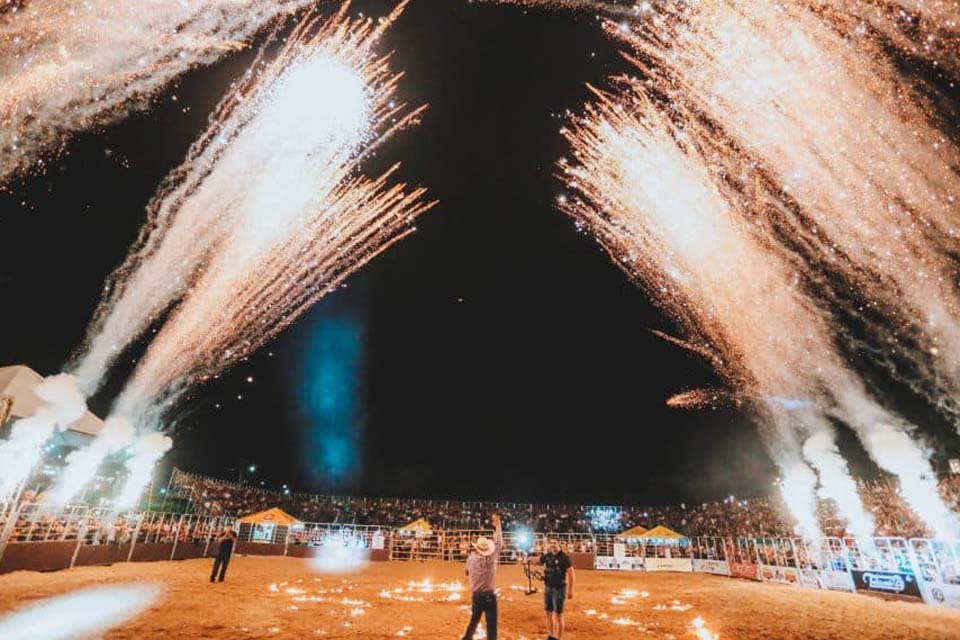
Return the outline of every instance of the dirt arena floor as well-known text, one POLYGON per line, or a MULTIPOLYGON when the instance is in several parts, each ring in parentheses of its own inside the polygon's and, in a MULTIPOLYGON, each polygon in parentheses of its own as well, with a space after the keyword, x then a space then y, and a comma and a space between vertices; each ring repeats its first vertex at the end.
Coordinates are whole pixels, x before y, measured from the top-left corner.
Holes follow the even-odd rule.
MULTIPOLYGON (((54 573, 21 572, 0 576, 0 611, 5 614, 46 597, 63 594, 82 587, 131 583, 151 583, 161 586, 162 598, 147 611, 102 635, 107 639, 167 640, 181 638, 277 639, 330 638, 412 638, 454 640, 461 637, 468 615, 469 594, 463 590, 463 566, 449 563, 375 563, 350 576, 321 575, 305 560, 288 558, 236 557, 223 584, 208 583, 211 560, 123 564, 107 567, 88 567, 54 573)), ((631 573, 579 571, 575 598, 568 602, 566 639, 697 638, 692 622, 698 617, 723 640, 796 639, 960 639, 960 611, 939 610, 917 603, 759 583, 699 574, 631 573)), ((525 596, 522 590, 526 583, 519 566, 503 566, 499 573, 501 637, 506 640, 545 638, 540 594, 525 596)))

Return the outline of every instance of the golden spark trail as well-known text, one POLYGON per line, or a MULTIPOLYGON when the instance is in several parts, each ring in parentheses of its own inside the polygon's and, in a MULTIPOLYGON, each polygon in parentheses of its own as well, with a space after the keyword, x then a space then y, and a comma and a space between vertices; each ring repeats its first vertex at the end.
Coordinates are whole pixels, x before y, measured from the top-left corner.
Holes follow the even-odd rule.
POLYGON ((254 258, 287 235, 292 235, 309 211, 322 210, 324 199, 355 170, 357 161, 395 131, 416 121, 423 108, 407 112, 395 97, 400 74, 390 74, 387 57, 373 57, 371 47, 402 10, 403 3, 377 26, 370 20, 350 21, 345 18, 346 5, 326 24, 310 18, 298 27, 277 59, 268 65, 258 61, 220 104, 208 129, 191 148, 184 162, 169 175, 148 207, 147 222, 125 262, 109 279, 85 343, 72 366, 88 395, 98 389, 115 358, 139 335, 191 289, 214 258, 236 262, 254 258))
POLYGON ((144 107, 155 94, 192 67, 213 62, 229 52, 243 47, 249 38, 279 18, 312 4, 317 0, 165 0, 63 0, 55 2, 34 0, 15 4, 0 12, 0 186, 14 173, 46 169, 45 155, 62 152, 71 134, 107 124, 134 109, 144 107))
POLYGON ((901 87, 878 50, 845 41, 821 17, 793 5, 719 1, 685 5, 632 24, 606 22, 607 32, 633 46, 632 60, 644 79, 622 79, 628 90, 618 97, 605 96, 568 132, 576 162, 562 164, 565 182, 583 198, 567 199, 562 208, 588 225, 620 265, 643 282, 646 289, 689 334, 694 345, 708 344, 726 365, 726 373, 776 427, 773 453, 799 494, 810 484, 791 449, 802 440, 802 453, 817 469, 823 491, 836 500, 860 536, 872 527, 830 431, 830 416, 851 424, 877 464, 899 477, 904 495, 940 537, 955 536, 958 525, 938 496, 927 456, 910 438, 911 427, 879 407, 832 347, 837 325, 805 289, 825 283, 823 272, 839 272, 874 304, 883 304, 899 324, 945 345, 959 337, 947 253, 956 241, 952 204, 960 179, 949 169, 957 154, 920 108, 889 89, 901 87), (911 325, 910 311, 919 310, 924 323, 911 325), (656 105, 644 96, 647 90, 657 97, 656 105))
MULTIPOLYGON (((804 374, 795 368, 823 354, 823 320, 797 290, 797 282, 790 272, 771 264, 770 252, 757 242, 728 198, 717 187, 706 163, 697 151, 677 141, 681 135, 643 94, 631 89, 618 96, 597 91, 598 101, 563 131, 573 150, 573 160, 560 161, 561 176, 574 194, 559 205, 598 238, 614 260, 640 283, 659 306, 690 336, 693 343, 713 354, 723 376, 742 385, 736 391, 750 398, 769 426, 765 438, 782 470, 785 499, 806 537, 820 536, 813 498, 817 478, 802 460, 802 438, 831 428, 827 420, 813 409, 787 410, 769 397, 809 399, 817 391, 804 374)), ((869 535, 871 527, 851 481, 842 489, 855 497, 844 502, 845 515, 861 527, 857 534, 869 535)))
POLYGON ((404 185, 385 186, 389 172, 376 180, 356 178, 331 192, 324 210, 308 220, 302 230, 262 258, 253 272, 241 272, 230 264, 207 271, 181 305, 171 315, 153 341, 116 405, 117 412, 147 423, 158 416, 149 414, 150 410, 164 411, 163 403, 155 404, 157 397, 168 403, 188 387, 208 380, 233 363, 244 358, 283 329, 319 299, 337 288, 347 277, 391 245, 409 234, 411 221, 434 204, 421 202, 425 189, 404 192, 404 185))
MULTIPOLYGON (((960 198, 960 154, 955 143, 940 129, 937 117, 915 77, 903 75, 896 63, 901 59, 920 58, 960 80, 960 9, 955 1, 787 0, 708 0, 696 3, 670 2, 636 3, 644 15, 624 21, 620 5, 609 3, 574 3, 610 17, 603 25, 607 33, 633 50, 626 56, 653 92, 686 113, 685 134, 714 149, 709 162, 723 166, 727 181, 764 184, 756 188, 776 195, 780 204, 754 213, 771 238, 788 238, 819 294, 864 329, 856 334, 835 323, 853 351, 872 358, 960 427, 960 300, 956 292, 960 198)), ((555 2, 530 0, 519 4, 557 6, 555 2)))
MULTIPOLYGON (((117 508, 136 503, 157 461, 173 442, 153 431, 182 392, 219 374, 222 370, 251 353, 379 253, 412 231, 413 219, 434 204, 422 201, 424 190, 389 183, 396 166, 374 180, 359 175, 359 163, 391 134, 414 123, 425 107, 409 110, 395 100, 400 75, 389 71, 388 58, 375 55, 374 46, 407 5, 403 1, 381 21, 348 18, 349 1, 332 18, 307 17, 296 27, 275 59, 268 64, 261 59, 222 102, 210 126, 153 200, 142 236, 109 286, 75 369, 86 390, 96 389, 114 357, 164 311, 171 309, 114 406, 111 417, 128 420, 142 429, 127 464, 131 476, 118 497, 117 508)), ((95 454, 77 457, 78 468, 65 477, 89 476, 96 467, 95 454)), ((57 493, 66 496, 83 485, 81 481, 57 493)))
POLYGON ((117 412, 142 422, 153 409, 161 410, 183 389, 205 381, 252 352, 381 251, 410 232, 412 220, 433 204, 422 202, 423 188, 407 192, 404 185, 387 185, 396 167, 374 181, 355 174, 359 160, 392 132, 413 122, 423 108, 402 115, 394 97, 400 75, 389 73, 387 58, 374 56, 372 50, 382 33, 403 12, 405 1, 377 25, 370 19, 351 20, 346 17, 348 2, 337 15, 323 22, 318 17, 302 22, 276 60, 257 76, 252 87, 240 86, 232 96, 238 106, 226 119, 248 122, 215 161, 211 171, 204 170, 197 189, 186 195, 181 209, 188 210, 191 198, 220 199, 242 215, 226 215, 189 289, 151 343, 116 406, 117 412), (226 169, 228 177, 239 174, 248 181, 240 201, 233 193, 221 191, 217 172, 226 169), (288 143, 281 158, 269 150, 285 139, 288 143), (217 188, 217 193, 203 194, 207 187, 217 188))
POLYGON ((667 406, 678 409, 699 410, 739 404, 738 399, 727 390, 714 388, 699 388, 675 394, 666 400, 667 406))

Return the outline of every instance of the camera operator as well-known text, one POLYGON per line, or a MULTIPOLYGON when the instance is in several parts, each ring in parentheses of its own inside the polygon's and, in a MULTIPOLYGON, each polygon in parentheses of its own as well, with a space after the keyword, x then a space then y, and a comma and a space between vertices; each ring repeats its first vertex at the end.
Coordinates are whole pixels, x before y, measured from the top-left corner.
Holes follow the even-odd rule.
POLYGON ((499 514, 493 514, 491 518, 495 530, 493 541, 483 536, 479 537, 473 545, 475 552, 468 557, 466 571, 469 578, 472 595, 471 617, 462 640, 472 640, 482 614, 486 617, 488 640, 497 640, 497 621, 498 617, 496 589, 496 572, 503 543, 501 521, 499 514))
POLYGON ((574 571, 570 558, 561 548, 559 540, 555 537, 549 537, 547 541, 547 552, 540 555, 539 562, 544 567, 543 576, 545 588, 544 595, 548 632, 548 640, 562 640, 565 626, 563 615, 564 603, 566 599, 572 599, 574 594, 574 571))

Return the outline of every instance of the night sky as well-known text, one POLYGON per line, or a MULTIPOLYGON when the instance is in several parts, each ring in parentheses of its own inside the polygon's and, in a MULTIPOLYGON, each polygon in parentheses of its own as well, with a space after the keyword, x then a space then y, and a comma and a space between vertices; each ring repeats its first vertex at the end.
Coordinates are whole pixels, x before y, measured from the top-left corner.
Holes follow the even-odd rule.
MULTIPOLYGON (((254 479, 303 491, 340 490, 363 494, 606 503, 687 501, 768 492, 775 474, 748 416, 725 411, 678 412, 663 405, 671 393, 716 381, 706 364, 649 334, 651 328, 671 331, 670 325, 592 240, 553 207, 561 188, 552 165, 566 150, 558 132, 565 109, 576 110, 590 97, 586 84, 627 69, 592 17, 468 3, 464 0, 415 0, 384 40, 382 50, 395 49, 394 68, 408 72, 400 91, 411 104, 430 103, 423 124, 392 139, 364 169, 369 176, 399 160, 402 180, 424 185, 441 204, 418 221, 418 232, 382 255, 250 359, 189 396, 170 417, 177 441, 165 464, 235 480, 250 463, 259 466, 254 479)), ((44 374, 57 373, 82 339, 106 276, 121 262, 143 221, 145 206, 164 175, 180 161, 232 79, 240 75, 253 55, 249 51, 191 73, 159 97, 153 107, 103 131, 79 135, 47 175, 24 179, 0 200, 0 364, 26 363, 44 374)), ((103 416, 143 344, 136 346, 91 407, 103 416)), ((384 14, 389 2, 354 2, 353 12, 384 14)))

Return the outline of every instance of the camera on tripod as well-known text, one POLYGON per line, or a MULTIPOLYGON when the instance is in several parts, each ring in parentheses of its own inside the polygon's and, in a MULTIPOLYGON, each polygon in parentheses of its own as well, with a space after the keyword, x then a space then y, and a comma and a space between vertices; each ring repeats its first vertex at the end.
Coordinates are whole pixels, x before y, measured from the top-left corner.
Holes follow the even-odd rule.
POLYGON ((517 535, 516 542, 516 547, 520 554, 520 561, 524 574, 528 581, 528 586, 524 595, 530 595, 537 593, 538 589, 534 584, 535 581, 543 582, 544 577, 542 572, 533 568, 532 563, 535 552, 534 536, 527 532, 522 532, 517 535))
POLYGON ((525 592, 525 595, 532 595, 538 592, 538 588, 534 586, 534 581, 544 582, 544 577, 542 572, 535 569, 531 566, 532 558, 529 554, 524 553, 521 562, 524 573, 528 581, 528 586, 525 592))

